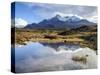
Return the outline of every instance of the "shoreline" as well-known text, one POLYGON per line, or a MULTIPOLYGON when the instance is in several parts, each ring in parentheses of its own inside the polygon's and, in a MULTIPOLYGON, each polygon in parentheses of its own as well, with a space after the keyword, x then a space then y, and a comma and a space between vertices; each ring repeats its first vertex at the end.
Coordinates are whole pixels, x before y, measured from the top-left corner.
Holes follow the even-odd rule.
POLYGON ((34 41, 30 40, 30 41, 26 41, 18 43, 18 42, 14 44, 26 45, 27 43, 28 42, 37 42, 45 44, 56 44, 61 43, 71 45, 80 45, 78 46, 85 48, 83 47, 88 47, 94 50, 94 51, 98 51, 94 49, 96 48, 94 48, 90 47, 88 43, 89 42, 79 42, 81 41, 77 42, 70 41, 62 42, 63 41, 59 42, 53 42, 41 41, 34 41))

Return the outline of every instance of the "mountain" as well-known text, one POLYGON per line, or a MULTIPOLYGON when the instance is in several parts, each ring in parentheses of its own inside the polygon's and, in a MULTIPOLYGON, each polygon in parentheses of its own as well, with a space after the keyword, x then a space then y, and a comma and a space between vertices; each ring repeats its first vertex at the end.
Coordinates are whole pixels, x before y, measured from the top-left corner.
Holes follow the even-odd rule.
POLYGON ((25 27, 23 28, 29 28, 30 29, 38 27, 36 23, 31 23, 33 24, 29 24, 25 27))
POLYGON ((45 29, 49 28, 60 29, 68 29, 77 28, 85 25, 86 26, 92 25, 96 25, 96 24, 85 19, 83 19, 78 16, 67 16, 63 17, 59 15, 57 15, 49 19, 45 19, 38 23, 37 24, 35 23, 30 24, 25 27, 26 28, 45 28, 43 29, 47 28, 45 29))

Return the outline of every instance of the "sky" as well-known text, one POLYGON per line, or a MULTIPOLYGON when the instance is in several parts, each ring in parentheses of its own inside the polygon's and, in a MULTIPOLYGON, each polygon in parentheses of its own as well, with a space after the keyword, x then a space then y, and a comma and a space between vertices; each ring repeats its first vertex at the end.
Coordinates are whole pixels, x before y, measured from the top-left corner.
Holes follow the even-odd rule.
POLYGON ((23 2, 15 2, 15 8, 12 6, 12 10, 13 8, 11 18, 13 19, 15 18, 15 24, 19 27, 21 27, 17 25, 21 24, 23 26, 28 25, 26 24, 37 23, 43 20, 44 19, 48 19, 58 14, 62 16, 75 15, 77 15, 92 22, 95 22, 96 24, 97 20, 97 7, 95 6, 85 6, 73 5, 69 5, 65 4, 67 5, 57 4, 53 4, 43 3, 39 3, 23 2), (14 12, 15 13, 15 17, 14 14, 14 12), (15 9, 15 12, 14 11, 15 9))

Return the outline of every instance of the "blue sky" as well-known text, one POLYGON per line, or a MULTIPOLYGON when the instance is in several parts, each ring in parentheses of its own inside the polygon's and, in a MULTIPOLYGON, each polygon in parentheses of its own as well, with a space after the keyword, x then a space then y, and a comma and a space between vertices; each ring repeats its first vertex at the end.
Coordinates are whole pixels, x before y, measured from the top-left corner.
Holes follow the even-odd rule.
POLYGON ((37 23, 44 19, 47 19, 52 17, 56 15, 57 14, 62 15, 60 16, 65 16, 73 14, 73 15, 77 15, 89 20, 95 22, 97 22, 97 7, 93 6, 86 6, 72 5, 68 5, 54 4, 37 3, 20 2, 15 2, 15 18, 18 19, 19 19, 19 18, 25 22, 25 21, 29 24, 34 22, 37 23))

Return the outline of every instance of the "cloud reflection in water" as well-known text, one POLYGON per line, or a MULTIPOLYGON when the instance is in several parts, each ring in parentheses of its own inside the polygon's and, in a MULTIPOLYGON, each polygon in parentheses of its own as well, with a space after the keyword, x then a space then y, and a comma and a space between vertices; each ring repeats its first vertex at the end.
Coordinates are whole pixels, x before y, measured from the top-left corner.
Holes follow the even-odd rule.
POLYGON ((96 53, 92 50, 88 48, 79 48, 74 50, 70 50, 73 48, 70 48, 66 50, 66 47, 64 46, 60 46, 56 49, 61 49, 58 51, 51 47, 43 45, 43 44, 37 42, 33 43, 34 42, 28 42, 30 43, 26 43, 28 44, 20 47, 17 45, 15 49, 15 54, 16 52, 15 56, 16 62, 15 66, 17 74, 19 71, 19 73, 28 72, 35 72, 48 71, 52 71, 67 70, 85 69, 88 69, 97 68, 97 57, 96 53), (76 62, 72 60, 72 57, 75 56, 83 56, 83 57, 85 56, 88 55, 87 59, 87 63, 85 64, 84 64, 80 62, 76 62))

